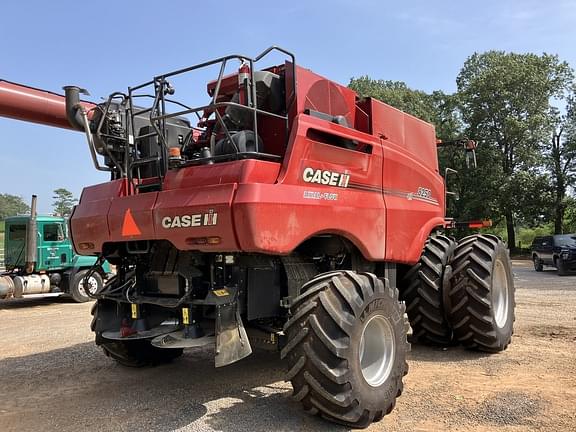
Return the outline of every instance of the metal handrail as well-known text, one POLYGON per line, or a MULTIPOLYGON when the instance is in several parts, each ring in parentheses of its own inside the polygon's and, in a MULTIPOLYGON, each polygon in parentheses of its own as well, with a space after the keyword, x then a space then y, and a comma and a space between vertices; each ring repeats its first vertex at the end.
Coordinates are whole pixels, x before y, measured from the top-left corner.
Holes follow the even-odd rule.
MULTIPOLYGON (((167 120, 194 113, 201 120, 200 112, 207 118, 214 114, 218 129, 235 148, 235 154, 214 156, 184 162, 180 166, 195 165, 197 160, 202 162, 236 159, 260 155, 265 158, 276 160, 281 158, 260 153, 258 135, 258 114, 284 120, 286 129, 285 138, 289 140, 289 114, 296 97, 296 64, 294 54, 277 46, 271 46, 253 58, 244 55, 232 54, 156 76, 151 80, 136 86, 129 87, 127 95, 122 94, 127 107, 126 112, 126 145, 123 169, 119 167, 128 178, 130 184, 134 180, 133 170, 147 163, 157 163, 160 184, 168 169, 167 120), (291 64, 293 81, 291 94, 286 95, 286 116, 266 111, 258 108, 256 85, 254 77, 255 69, 254 64, 260 61, 273 51, 277 51, 289 57, 291 64), (167 79, 179 75, 184 74, 218 64, 220 64, 218 76, 211 94, 211 102, 205 105, 196 107, 192 107, 166 97, 170 88, 167 79), (229 106, 252 112, 252 129, 256 137, 255 141, 256 151, 240 153, 229 129, 218 111, 229 106), (250 69, 250 79, 247 90, 248 99, 246 105, 233 102, 218 102, 222 83, 227 65, 233 60, 248 64, 250 69), (160 154, 158 158, 147 158, 138 164, 138 142, 150 136, 158 136, 160 147, 160 154), (147 113, 153 132, 140 136, 136 136, 135 125, 135 117, 147 113), (133 100, 138 97, 148 97, 154 100, 149 108, 136 108, 133 100), (185 109, 175 112, 167 113, 166 104, 175 104, 185 109), (148 94, 135 94, 152 85, 154 95, 148 94), (134 158, 130 157, 132 151, 134 158)), ((112 101, 112 97, 120 94, 116 93, 109 98, 106 113, 112 101)), ((137 175, 140 180, 140 170, 137 175)))

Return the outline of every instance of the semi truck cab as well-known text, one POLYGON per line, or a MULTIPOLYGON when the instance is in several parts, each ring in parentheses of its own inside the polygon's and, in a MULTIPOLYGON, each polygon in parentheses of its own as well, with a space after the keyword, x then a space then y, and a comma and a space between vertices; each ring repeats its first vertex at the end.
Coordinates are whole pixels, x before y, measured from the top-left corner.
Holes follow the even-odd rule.
MULTIPOLYGON (((83 283, 84 277, 97 261, 95 257, 80 256, 75 253, 69 235, 67 220, 61 217, 49 216, 37 216, 35 225, 36 235, 36 257, 33 272, 26 272, 27 242, 27 234, 30 224, 30 215, 9 217, 5 221, 5 236, 4 243, 6 272, 0 275, 0 299, 7 298, 17 298, 32 294, 60 293, 69 295, 77 301, 82 302, 90 300, 83 283)), ((89 290, 95 290, 103 284, 103 280, 110 271, 109 263, 105 263, 94 270, 87 281, 89 290)))

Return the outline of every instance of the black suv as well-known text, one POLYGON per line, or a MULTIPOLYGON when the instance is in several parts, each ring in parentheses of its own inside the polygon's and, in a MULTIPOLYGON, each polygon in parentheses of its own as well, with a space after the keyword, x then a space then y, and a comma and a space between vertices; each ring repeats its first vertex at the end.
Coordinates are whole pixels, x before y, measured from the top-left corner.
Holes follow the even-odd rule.
POLYGON ((535 271, 542 271, 544 266, 552 266, 557 268, 559 275, 565 275, 572 270, 576 270, 576 234, 565 234, 559 235, 536 237, 531 245, 533 263, 535 271))

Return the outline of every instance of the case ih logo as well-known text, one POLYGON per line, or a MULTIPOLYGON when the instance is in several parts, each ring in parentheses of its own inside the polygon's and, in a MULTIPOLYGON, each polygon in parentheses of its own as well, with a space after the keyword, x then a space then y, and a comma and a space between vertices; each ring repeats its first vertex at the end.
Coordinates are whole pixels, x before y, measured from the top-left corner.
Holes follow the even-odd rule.
POLYGON ((303 170, 303 180, 308 183, 314 183, 318 184, 334 186, 346 188, 348 185, 350 179, 350 175, 348 174, 318 169, 318 170, 308 167, 303 170))
POLYGON ((195 227, 206 226, 216 226, 218 214, 212 208, 208 213, 204 213, 185 215, 167 216, 162 219, 162 227, 166 229, 195 227))

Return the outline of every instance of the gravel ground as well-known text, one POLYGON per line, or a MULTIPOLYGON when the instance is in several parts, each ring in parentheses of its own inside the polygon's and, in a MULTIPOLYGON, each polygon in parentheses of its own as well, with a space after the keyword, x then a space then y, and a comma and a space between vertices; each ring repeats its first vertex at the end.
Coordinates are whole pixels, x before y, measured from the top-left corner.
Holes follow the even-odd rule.
MULTIPOLYGON (((174 364, 148 369, 127 369, 106 358, 92 343, 93 338, 89 328, 91 304, 75 304, 60 297, 0 302, 0 431, 161 431, 343 431, 348 430, 302 413, 298 404, 290 400, 290 385, 280 381, 283 370, 276 353, 258 353, 234 365, 220 369, 213 369, 211 350, 188 352, 174 364)), ((458 348, 442 349, 414 346, 409 358, 410 372, 405 379, 405 390, 392 414, 370 427, 368 431, 576 431, 576 276, 558 277, 554 271, 534 272, 528 262, 516 261, 514 265, 517 291, 517 317, 513 342, 506 352, 494 355, 469 352, 458 348)))

